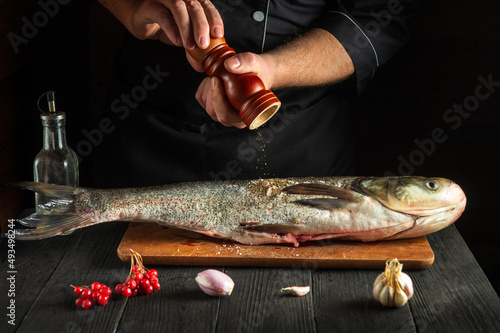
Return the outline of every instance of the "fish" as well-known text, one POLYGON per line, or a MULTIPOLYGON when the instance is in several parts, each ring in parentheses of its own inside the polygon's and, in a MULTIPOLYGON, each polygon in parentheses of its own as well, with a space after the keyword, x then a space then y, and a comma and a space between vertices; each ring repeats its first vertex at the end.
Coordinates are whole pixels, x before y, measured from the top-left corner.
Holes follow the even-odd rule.
POLYGON ((15 184, 48 199, 45 204, 40 204, 38 212, 17 221, 26 228, 16 228, 16 240, 33 240, 47 238, 105 222, 121 221, 126 222, 135 221, 154 222, 163 226, 179 228, 239 243, 251 245, 286 243, 297 247, 303 242, 330 239, 352 240, 365 242, 418 237, 438 231, 452 224, 460 217, 466 206, 466 197, 459 185, 446 178, 415 176, 363 177, 306 177, 194 182, 184 182, 160 186, 116 189, 98 189, 31 182, 23 182, 15 184))

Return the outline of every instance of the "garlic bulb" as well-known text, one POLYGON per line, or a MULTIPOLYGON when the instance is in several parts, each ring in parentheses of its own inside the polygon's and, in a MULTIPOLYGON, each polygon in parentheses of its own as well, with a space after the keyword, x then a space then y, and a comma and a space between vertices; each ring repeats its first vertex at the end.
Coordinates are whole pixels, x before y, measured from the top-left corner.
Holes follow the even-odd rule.
POLYGON ((406 274, 402 272, 403 265, 399 263, 397 259, 394 259, 387 261, 385 271, 378 276, 374 282, 373 293, 374 298, 383 305, 389 307, 402 307, 413 295, 413 284, 411 278, 406 274))
POLYGON ((212 269, 209 269, 199 273, 195 279, 202 291, 211 296, 227 296, 231 294, 234 287, 234 283, 232 279, 227 275, 221 271, 212 269))
POLYGON ((302 287, 298 286, 294 286, 290 287, 282 288, 281 291, 291 291, 293 295, 298 296, 303 296, 309 293, 311 287, 307 286, 302 287))

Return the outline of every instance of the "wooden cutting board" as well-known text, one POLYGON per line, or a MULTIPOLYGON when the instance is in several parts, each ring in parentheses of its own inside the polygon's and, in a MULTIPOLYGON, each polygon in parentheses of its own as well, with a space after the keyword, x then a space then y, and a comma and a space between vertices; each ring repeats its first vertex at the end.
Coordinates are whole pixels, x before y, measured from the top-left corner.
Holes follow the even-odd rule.
POLYGON ((154 223, 141 223, 130 224, 117 250, 118 256, 122 261, 130 262, 130 248, 142 254, 144 264, 161 265, 233 266, 282 267, 383 269, 388 259, 396 258, 404 265, 404 269, 423 269, 429 267, 434 262, 434 254, 428 242, 426 237, 365 243, 361 242, 332 240, 301 243, 300 247, 296 248, 288 244, 251 246, 213 238, 193 232, 178 229, 163 227, 154 223))

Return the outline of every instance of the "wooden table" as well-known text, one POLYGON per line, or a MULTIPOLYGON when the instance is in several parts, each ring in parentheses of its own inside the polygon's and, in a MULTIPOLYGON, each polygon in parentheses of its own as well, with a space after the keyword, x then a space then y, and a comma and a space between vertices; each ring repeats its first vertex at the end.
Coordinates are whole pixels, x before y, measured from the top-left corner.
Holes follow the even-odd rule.
POLYGON ((168 266, 151 266, 159 271, 161 289, 149 295, 126 298, 115 295, 107 305, 84 310, 75 306, 75 296, 70 285, 83 285, 98 281, 112 286, 124 280, 129 271, 129 265, 119 260, 116 251, 128 223, 107 223, 75 232, 71 235, 38 241, 15 241, 15 269, 9 268, 7 259, 8 245, 5 238, 1 242, 1 319, 0 332, 249 332, 500 332, 500 300, 460 235, 454 226, 427 237, 435 253, 435 263, 425 270, 406 270, 414 281, 415 295, 404 307, 397 309, 384 308, 372 298, 372 283, 381 270, 335 269, 317 269, 312 261, 308 268, 264 268, 222 267, 235 281, 233 295, 223 298, 210 297, 201 292, 194 279, 196 274, 208 267, 168 266), (293 285, 310 285, 312 291, 304 297, 291 296, 280 292, 280 288, 293 285), (15 313, 15 325, 8 324, 8 313, 15 313), (11 300, 15 300, 15 310, 7 309, 11 300), (15 288, 15 296, 9 295, 9 288, 15 288), (14 279, 6 280, 12 275, 14 279))

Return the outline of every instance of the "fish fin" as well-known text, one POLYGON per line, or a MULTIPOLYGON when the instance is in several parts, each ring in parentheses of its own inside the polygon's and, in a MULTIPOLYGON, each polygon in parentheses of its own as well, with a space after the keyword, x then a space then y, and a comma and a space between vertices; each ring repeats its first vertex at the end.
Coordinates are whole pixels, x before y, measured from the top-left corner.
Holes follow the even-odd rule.
POLYGON ((27 182, 20 182, 9 184, 7 186, 14 186, 33 191, 38 193, 47 195, 51 197, 63 198, 67 198, 68 194, 73 195, 77 187, 62 185, 58 185, 46 183, 35 182, 31 182, 25 181, 27 182))
POLYGON ((26 229, 15 229, 15 238, 21 240, 37 240, 51 237, 99 223, 85 217, 78 215, 44 215, 35 213, 21 220, 17 220, 20 224, 28 226, 33 226, 36 228, 26 229))
POLYGON ((263 232, 270 232, 280 234, 285 234, 289 233, 294 234, 298 233, 304 226, 300 224, 289 224, 291 223, 277 224, 270 223, 268 224, 259 224, 251 225, 243 224, 240 228, 248 230, 263 232))
POLYGON ((301 205, 320 209, 327 210, 331 210, 338 209, 346 207, 351 201, 342 199, 317 198, 312 198, 314 199, 307 199, 294 201, 293 203, 301 205))
POLYGON ((284 188, 282 191, 289 194, 312 195, 330 196, 331 197, 341 198, 345 200, 354 202, 358 200, 356 193, 347 189, 340 188, 335 186, 319 184, 309 183, 301 183, 284 188))
POLYGON ((41 204, 38 208, 43 211, 43 214, 63 214, 74 213, 74 199, 76 187, 33 182, 20 182, 11 185, 35 192, 39 195, 48 199, 48 202, 41 204))
POLYGON ((87 217, 76 214, 74 203, 75 195, 77 188, 75 187, 33 182, 19 182, 12 185, 38 193, 48 199, 46 203, 38 206, 40 213, 35 213, 25 218, 17 220, 21 225, 32 228, 28 229, 23 229, 15 228, 16 239, 25 240, 33 240, 47 238, 99 223, 87 217))

